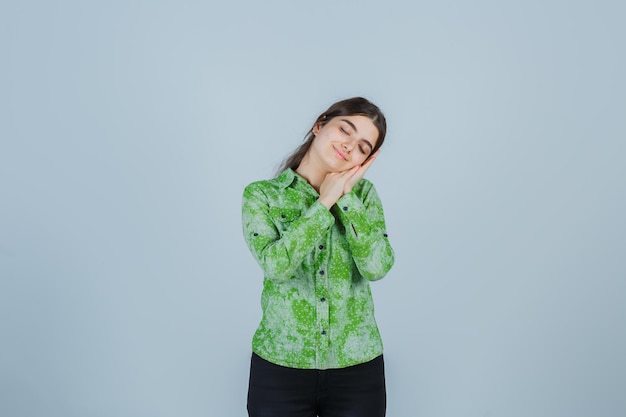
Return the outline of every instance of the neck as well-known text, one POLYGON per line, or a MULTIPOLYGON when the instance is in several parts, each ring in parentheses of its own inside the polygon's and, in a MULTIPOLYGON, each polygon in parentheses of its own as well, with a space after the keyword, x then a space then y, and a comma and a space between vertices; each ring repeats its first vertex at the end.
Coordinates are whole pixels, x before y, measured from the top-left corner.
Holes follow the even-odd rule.
POLYGON ((307 153, 303 158, 299 166, 295 171, 307 181, 315 190, 319 192, 320 187, 326 176, 327 171, 323 169, 310 158, 310 154, 307 153))

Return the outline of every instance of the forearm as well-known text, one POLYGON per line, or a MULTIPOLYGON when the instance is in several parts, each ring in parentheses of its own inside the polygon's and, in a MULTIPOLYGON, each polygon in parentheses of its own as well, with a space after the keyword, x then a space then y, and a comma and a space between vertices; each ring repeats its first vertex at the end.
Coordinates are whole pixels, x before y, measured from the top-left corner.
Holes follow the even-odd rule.
POLYGON ((279 230, 276 226, 272 217, 269 206, 260 194, 245 193, 242 218, 245 240, 251 252, 263 270, 266 277, 273 280, 280 281, 292 278, 296 270, 302 263, 304 259, 318 243, 335 220, 332 215, 322 204, 316 202, 297 218, 292 221, 285 230, 279 230))
POLYGON ((353 193, 347 194, 337 201, 338 216, 345 229, 346 240, 350 246, 351 255, 361 275, 369 280, 377 280, 383 278, 394 264, 395 256, 387 235, 382 206, 373 188, 369 193, 363 196, 365 202, 353 193))

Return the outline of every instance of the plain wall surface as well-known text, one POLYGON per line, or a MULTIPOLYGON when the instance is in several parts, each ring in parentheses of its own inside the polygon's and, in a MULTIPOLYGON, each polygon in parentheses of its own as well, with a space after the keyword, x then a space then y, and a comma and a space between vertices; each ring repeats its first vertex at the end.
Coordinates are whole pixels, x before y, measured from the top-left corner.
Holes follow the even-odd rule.
POLYGON ((385 279, 372 284, 378 322, 385 343, 389 416, 458 417, 611 417, 626 416, 626 57, 625 3, 617 1, 453 1, 436 2, 158 1, 4 1, 0 8, 0 416, 13 417, 245 416, 251 337, 260 319, 261 271, 245 247, 240 224, 241 193, 248 182, 270 177, 281 160, 300 143, 316 116, 337 100, 361 94, 379 105, 388 117, 388 138, 369 174, 382 199, 397 263, 385 279))

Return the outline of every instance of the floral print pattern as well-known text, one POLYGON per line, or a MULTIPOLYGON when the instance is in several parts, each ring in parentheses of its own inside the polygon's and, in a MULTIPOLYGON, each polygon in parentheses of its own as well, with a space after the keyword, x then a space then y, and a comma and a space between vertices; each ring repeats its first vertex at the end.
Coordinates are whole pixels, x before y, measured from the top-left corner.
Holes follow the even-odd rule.
POLYGON ((255 182, 246 187, 243 194, 242 214, 243 232, 248 247, 263 270, 264 280, 261 302, 263 314, 261 322, 253 337, 252 346, 254 353, 278 365, 296 368, 315 369, 341 368, 369 361, 382 353, 383 346, 374 316, 374 308, 369 282, 383 278, 394 264, 394 254, 387 237, 382 205, 372 183, 364 178, 356 184, 351 192, 341 197, 330 211, 318 201, 319 194, 306 180, 288 168, 275 179, 255 182))

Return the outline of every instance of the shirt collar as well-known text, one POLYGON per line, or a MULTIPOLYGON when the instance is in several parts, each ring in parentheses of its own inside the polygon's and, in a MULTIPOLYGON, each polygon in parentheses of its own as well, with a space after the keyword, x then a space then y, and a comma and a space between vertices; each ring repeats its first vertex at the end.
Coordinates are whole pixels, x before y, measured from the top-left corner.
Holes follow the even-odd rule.
POLYGON ((290 168, 286 168, 277 178, 276 176, 275 180, 280 187, 284 189, 291 185, 296 177, 296 176, 295 172, 290 168))
POLYGON ((274 178, 278 185, 283 189, 284 189, 293 185, 295 187, 301 190, 304 190, 312 194, 317 195, 317 193, 313 187, 307 182, 307 180, 298 174, 290 168, 286 168, 278 177, 274 178))

